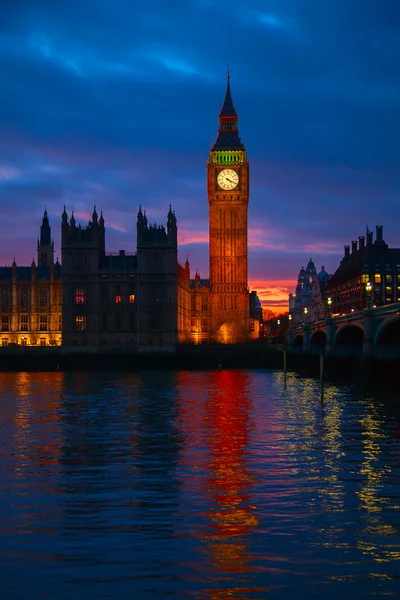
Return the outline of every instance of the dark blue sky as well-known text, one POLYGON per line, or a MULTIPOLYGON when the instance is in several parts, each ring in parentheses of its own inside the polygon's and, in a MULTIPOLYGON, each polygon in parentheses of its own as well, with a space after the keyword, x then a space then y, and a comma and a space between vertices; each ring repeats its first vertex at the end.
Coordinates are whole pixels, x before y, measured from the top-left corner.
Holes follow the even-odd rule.
POLYGON ((208 209, 205 166, 211 139, 216 137, 218 113, 225 95, 226 69, 230 63, 232 92, 251 165, 251 196, 249 208, 249 273, 251 285, 271 307, 286 296, 302 265, 312 256, 318 269, 323 264, 332 273, 338 265, 344 245, 364 234, 366 226, 384 225, 384 237, 391 246, 400 246, 398 227, 400 180, 400 3, 396 0, 248 0, 244 1, 104 0, 2 0, 0 8, 0 264, 11 264, 14 254, 19 265, 32 260, 42 213, 46 204, 58 249, 60 216, 64 204, 83 223, 89 219, 94 203, 105 212, 107 250, 136 249, 136 214, 139 203, 146 208, 150 221, 165 222, 169 203, 175 208, 179 225, 180 261, 188 252, 192 269, 208 276, 208 209))

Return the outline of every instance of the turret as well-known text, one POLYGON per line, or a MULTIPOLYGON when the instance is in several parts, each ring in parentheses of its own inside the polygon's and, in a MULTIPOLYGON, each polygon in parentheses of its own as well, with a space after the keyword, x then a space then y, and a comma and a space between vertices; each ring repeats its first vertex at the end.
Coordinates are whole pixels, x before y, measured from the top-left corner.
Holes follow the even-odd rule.
POLYGON ((37 250, 37 258, 38 266, 42 267, 52 265, 54 258, 54 242, 51 238, 51 230, 47 213, 47 210, 45 209, 40 230, 40 238, 38 239, 37 250))
POLYGON ((95 227, 98 223, 98 215, 96 209, 96 205, 94 205, 94 209, 92 215, 92 223, 95 227))

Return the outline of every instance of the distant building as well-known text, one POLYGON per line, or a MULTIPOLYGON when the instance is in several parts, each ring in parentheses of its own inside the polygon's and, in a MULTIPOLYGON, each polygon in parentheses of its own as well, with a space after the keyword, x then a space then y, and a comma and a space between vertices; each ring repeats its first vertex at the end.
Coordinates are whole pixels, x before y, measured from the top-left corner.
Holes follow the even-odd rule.
POLYGON ((289 312, 291 316, 293 326, 300 325, 306 318, 308 322, 317 321, 324 318, 327 314, 326 295, 327 286, 330 276, 325 270, 323 265, 318 275, 314 263, 310 257, 306 270, 302 267, 298 276, 298 282, 296 288, 295 295, 289 294, 289 312))
POLYGON ((400 248, 390 248, 383 238, 383 226, 376 226, 376 238, 373 242, 373 232, 367 229, 366 236, 366 244, 364 236, 359 236, 358 242, 354 240, 344 247, 344 256, 339 266, 328 283, 327 294, 332 300, 331 310, 333 314, 362 310, 370 302, 372 306, 379 306, 400 301, 400 248), (371 291, 367 291, 367 283, 370 283, 371 291))

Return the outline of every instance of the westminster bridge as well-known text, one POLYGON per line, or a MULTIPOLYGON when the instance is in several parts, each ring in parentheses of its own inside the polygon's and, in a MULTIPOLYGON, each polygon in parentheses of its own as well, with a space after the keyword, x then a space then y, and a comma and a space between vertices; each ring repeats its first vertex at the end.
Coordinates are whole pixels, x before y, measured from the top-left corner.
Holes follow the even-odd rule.
POLYGON ((400 302, 373 308, 367 308, 360 311, 338 316, 329 316, 324 320, 311 323, 304 322, 301 326, 290 328, 287 334, 286 343, 289 352, 304 353, 313 353, 337 355, 362 355, 377 358, 400 358, 400 302))

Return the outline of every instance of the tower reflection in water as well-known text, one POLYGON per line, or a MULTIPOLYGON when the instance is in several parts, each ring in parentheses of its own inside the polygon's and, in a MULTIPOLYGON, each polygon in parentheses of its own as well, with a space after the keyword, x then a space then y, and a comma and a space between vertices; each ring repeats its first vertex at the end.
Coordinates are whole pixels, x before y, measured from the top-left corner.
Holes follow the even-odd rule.
POLYGON ((192 466, 206 474, 201 480, 199 492, 206 496, 204 500, 205 511, 202 515, 204 522, 195 533, 204 545, 202 550, 208 559, 199 563, 200 576, 205 584, 207 597, 216 600, 231 598, 244 600, 263 590, 252 585, 252 558, 249 548, 250 536, 259 523, 251 497, 252 486, 256 483, 249 469, 247 449, 251 427, 251 415, 252 409, 248 386, 247 373, 239 371, 216 371, 197 381, 197 387, 192 389, 185 413, 191 422, 189 428, 194 435, 192 440, 201 452, 201 447, 206 448, 206 456, 192 454, 191 461, 199 463, 192 466), (201 420, 194 424, 188 413, 192 398, 194 411, 201 420))

